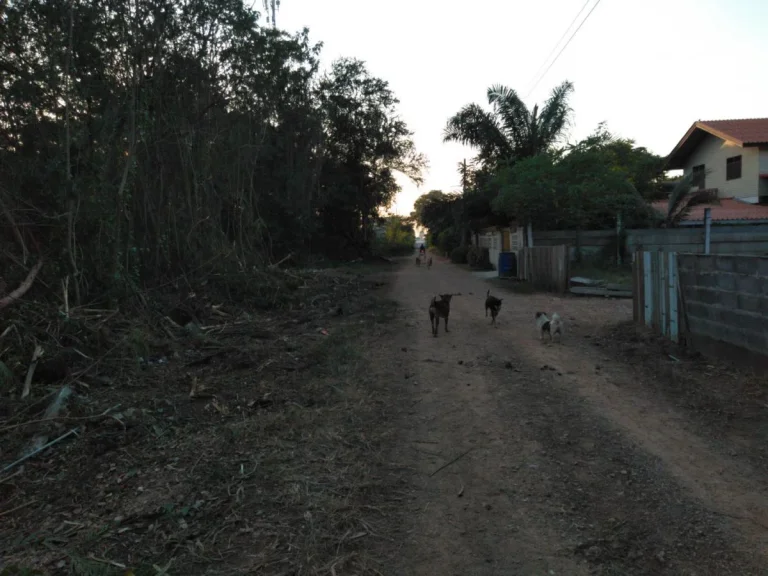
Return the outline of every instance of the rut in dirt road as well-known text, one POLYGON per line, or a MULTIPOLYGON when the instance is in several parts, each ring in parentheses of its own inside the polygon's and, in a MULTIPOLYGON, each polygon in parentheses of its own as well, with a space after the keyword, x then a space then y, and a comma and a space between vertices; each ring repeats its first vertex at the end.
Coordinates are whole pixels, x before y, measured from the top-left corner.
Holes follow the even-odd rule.
POLYGON ((683 417, 656 397, 639 398, 620 386, 621 379, 634 377, 631 368, 609 358, 599 357, 568 327, 589 312, 581 300, 503 294, 504 303, 495 328, 483 314, 487 284, 466 271, 437 259, 431 271, 406 265, 397 274, 392 295, 401 305, 399 336, 382 350, 377 375, 403 385, 399 446, 391 458, 413 471, 407 542, 395 561, 397 574, 496 575, 517 574, 681 574, 685 575, 766 574, 768 505, 763 478, 743 463, 734 463, 689 431, 683 417), (562 344, 542 344, 538 339, 534 319, 535 311, 558 312, 566 322, 562 344), (432 337, 427 310, 432 296, 451 292, 450 332, 432 337))

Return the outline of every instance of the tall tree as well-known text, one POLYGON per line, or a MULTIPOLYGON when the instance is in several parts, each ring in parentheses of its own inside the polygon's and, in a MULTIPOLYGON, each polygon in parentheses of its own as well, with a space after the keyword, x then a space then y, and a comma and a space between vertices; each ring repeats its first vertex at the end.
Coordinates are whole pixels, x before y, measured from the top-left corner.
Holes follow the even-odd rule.
POLYGON ((445 229, 453 224, 452 207, 454 203, 458 200, 459 195, 452 193, 447 194, 439 190, 432 190, 427 193, 420 196, 414 203, 414 209, 411 218, 429 230, 433 233, 445 229))
POLYGON ((281 0, 263 0, 264 9, 266 13, 268 23, 271 19, 271 22, 274 29, 276 26, 276 14, 279 9, 281 4, 281 0))
POLYGON ((615 168, 624 171, 638 192, 647 200, 651 201, 667 197, 661 186, 664 175, 664 158, 654 154, 643 147, 637 147, 632 139, 618 137, 609 132, 605 123, 600 123, 594 132, 585 139, 566 149, 567 153, 576 153, 600 150, 603 154, 603 158, 615 168))
POLYGON ((426 158, 416 151, 412 136, 405 123, 397 114, 396 106, 399 102, 386 82, 370 75, 362 61, 344 58, 333 63, 331 70, 320 82, 319 91, 321 107, 324 112, 325 138, 321 183, 320 209, 325 230, 344 237, 349 248, 364 250, 370 239, 371 224, 381 207, 389 207, 399 189, 394 174, 398 172, 421 184, 423 171, 427 165, 426 158))
MULTIPOLYGON (((653 212, 636 188, 638 166, 630 160, 636 153, 631 150, 628 158, 616 152, 626 152, 625 143, 601 132, 598 137, 592 136, 573 146, 555 153, 541 154, 499 170, 492 182, 498 195, 494 203, 496 210, 541 229, 598 229, 615 226, 617 214, 621 214, 626 225, 643 225, 653 218, 653 212)), ((644 158, 646 152, 637 153, 644 158)))
MULTIPOLYGON (((164 0, 71 2, 67 0, 15 0, 0 7, 0 202, 3 221, 13 220, 14 226, 0 228, 24 255, 33 244, 41 246, 48 263, 40 273, 56 283, 67 274, 86 300, 107 290, 117 295, 182 273, 239 270, 330 246, 329 238, 352 239, 363 248, 372 219, 399 190, 392 173, 399 170, 418 180, 424 162, 396 108, 397 101, 385 82, 368 74, 361 62, 339 64, 327 77, 318 77, 319 46, 310 41, 307 30, 292 35, 258 23, 261 15, 241 0, 164 0)), ((9 270, 18 259, 1 250, 0 269, 9 270)))
POLYGON ((469 104, 448 120, 444 133, 444 141, 453 141, 468 145, 478 150, 478 161, 487 166, 509 165, 517 161, 543 153, 562 140, 570 118, 569 99, 573 91, 573 83, 566 81, 554 89, 540 112, 538 104, 530 111, 515 91, 503 85, 494 85, 487 90, 487 97, 491 110, 486 110, 477 104, 469 104))

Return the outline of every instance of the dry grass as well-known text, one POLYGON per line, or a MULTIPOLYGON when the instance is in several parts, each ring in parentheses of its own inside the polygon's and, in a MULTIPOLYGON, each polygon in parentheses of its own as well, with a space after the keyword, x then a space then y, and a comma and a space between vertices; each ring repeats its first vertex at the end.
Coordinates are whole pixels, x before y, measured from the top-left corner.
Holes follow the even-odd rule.
MULTIPOLYGON (((258 313, 230 304, 221 308, 228 316, 207 319, 203 330, 174 334, 173 351, 164 363, 154 362, 113 376, 106 361, 100 375, 111 383, 87 387, 74 383, 75 399, 67 406, 64 419, 25 426, 24 422, 39 418, 48 389, 33 388, 39 408, 32 411, 14 399, 14 409, 0 427, 23 424, 4 433, 2 459, 5 463, 34 435, 79 427, 79 436, 49 449, 0 478, 0 531, 0 569, 25 566, 49 573, 88 575, 135 575, 182 574, 380 574, 383 570, 374 552, 390 531, 398 511, 391 473, 381 452, 389 433, 390 392, 368 378, 365 350, 386 330, 395 308, 378 289, 383 281, 352 272, 324 271, 300 277, 295 296, 284 300, 280 309, 258 313), (121 407, 103 418, 90 418, 119 403, 121 407), (188 397, 194 379, 201 398, 188 397)), ((137 320, 121 337, 132 353, 153 354, 152 330, 140 329, 137 320)), ((129 354, 123 346, 121 366, 129 354)))
POLYGON ((638 375, 638 384, 644 388, 651 387, 699 426, 702 435, 722 444, 723 449, 732 452, 737 445, 756 468, 768 472, 768 381, 762 372, 749 367, 733 364, 725 358, 706 357, 674 343, 645 327, 629 322, 603 328, 594 339, 608 353, 634 367, 638 375))

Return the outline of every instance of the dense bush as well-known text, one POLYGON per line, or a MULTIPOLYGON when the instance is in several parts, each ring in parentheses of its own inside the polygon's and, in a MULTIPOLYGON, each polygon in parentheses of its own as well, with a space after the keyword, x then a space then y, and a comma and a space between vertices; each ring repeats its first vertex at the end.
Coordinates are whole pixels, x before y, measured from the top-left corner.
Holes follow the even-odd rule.
POLYGON ((390 216, 385 219, 385 226, 383 236, 377 237, 373 243, 373 252, 380 255, 388 257, 395 256, 404 256, 412 254, 415 248, 415 234, 412 224, 409 219, 398 216, 390 216))
POLYGON ((386 257, 392 257, 413 255, 414 251, 415 240, 409 241, 392 241, 384 238, 374 240, 372 247, 372 253, 386 257))
POLYGON ((452 250, 450 254, 450 258, 452 262, 458 264, 462 264, 467 263, 468 247, 457 247, 452 250))
POLYGON ((472 246, 469 250, 467 256, 467 261, 471 267, 485 270, 493 268, 490 261, 489 249, 484 247, 472 246))
POLYGON ((460 240, 459 234, 455 228, 450 227, 438 233, 435 244, 442 254, 450 254, 454 248, 458 247, 460 240))

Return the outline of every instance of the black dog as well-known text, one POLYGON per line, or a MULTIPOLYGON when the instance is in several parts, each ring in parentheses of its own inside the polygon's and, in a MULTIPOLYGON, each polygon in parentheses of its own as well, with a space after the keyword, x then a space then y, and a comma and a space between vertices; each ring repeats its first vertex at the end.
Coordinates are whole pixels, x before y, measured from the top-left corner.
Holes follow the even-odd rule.
POLYGON ((450 311, 450 302, 452 298, 453 294, 442 294, 439 301, 436 297, 433 297, 430 303, 429 310, 430 321, 432 330, 433 336, 437 337, 440 319, 441 317, 444 318, 445 326, 445 332, 448 332, 447 324, 450 311))
POLYGON ((485 314, 487 318, 488 314, 488 311, 491 310, 492 319, 491 323, 495 325, 496 318, 500 310, 502 303, 502 299, 494 297, 490 295, 490 288, 487 293, 485 304, 485 314))

